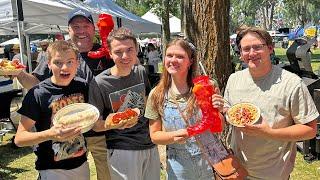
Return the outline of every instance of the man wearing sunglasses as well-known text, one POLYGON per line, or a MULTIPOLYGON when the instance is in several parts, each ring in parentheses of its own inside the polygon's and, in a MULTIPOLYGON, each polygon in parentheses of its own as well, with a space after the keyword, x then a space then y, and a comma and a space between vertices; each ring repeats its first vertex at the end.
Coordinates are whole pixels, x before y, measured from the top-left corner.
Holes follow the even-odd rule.
POLYGON ((273 51, 272 38, 266 30, 250 27, 241 31, 237 36, 237 44, 240 49, 241 60, 247 64, 248 68, 235 73, 230 76, 226 87, 224 96, 232 105, 241 102, 249 102, 254 104, 260 108, 261 112, 261 116, 259 121, 253 125, 245 124, 244 127, 233 127, 231 142, 232 148, 235 154, 248 171, 249 175, 249 179, 267 179, 288 180, 292 171, 296 155, 296 142, 313 138, 316 134, 316 120, 319 114, 306 86, 298 76, 276 66, 272 65, 270 57, 273 51))

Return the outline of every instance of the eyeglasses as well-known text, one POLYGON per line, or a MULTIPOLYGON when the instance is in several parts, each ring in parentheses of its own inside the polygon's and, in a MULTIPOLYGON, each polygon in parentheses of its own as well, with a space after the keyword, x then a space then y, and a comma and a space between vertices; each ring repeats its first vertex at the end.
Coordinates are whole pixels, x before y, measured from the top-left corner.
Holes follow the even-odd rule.
POLYGON ((264 47, 266 44, 256 44, 258 45, 254 45, 241 47, 241 51, 245 53, 251 52, 249 51, 252 49, 255 51, 261 51, 264 47))

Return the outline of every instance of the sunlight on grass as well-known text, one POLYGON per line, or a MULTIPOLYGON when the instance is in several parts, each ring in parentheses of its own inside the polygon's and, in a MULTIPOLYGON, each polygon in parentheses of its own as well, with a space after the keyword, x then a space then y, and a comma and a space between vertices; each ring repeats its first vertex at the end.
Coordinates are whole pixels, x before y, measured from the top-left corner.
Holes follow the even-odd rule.
MULTIPOLYGON (((34 164, 36 156, 32 151, 32 148, 28 147, 20 148, 12 148, 11 143, 8 141, 12 138, 11 134, 4 136, 4 140, 0 148, 0 180, 12 180, 10 179, 24 180, 37 179, 38 175, 37 171, 35 170, 35 166, 34 164)), ((88 155, 88 159, 90 170, 90 180, 97 180, 96 175, 96 171, 95 167, 94 162, 90 153, 88 155)), ((165 180, 165 171, 161 170, 161 180, 165 180)))
MULTIPOLYGON (((0 170, 0 180, 15 179, 21 180, 28 179, 37 179, 37 172, 34 168, 35 155, 31 152, 31 148, 23 148, 13 149, 8 145, 2 145, 0 148, 1 159, 0 170)), ((320 161, 313 161, 312 163, 308 163, 303 160, 303 156, 299 153, 297 153, 297 157, 294 170, 291 176, 291 180, 307 180, 320 179, 320 161)), ((89 155, 88 159, 90 167, 91 180, 96 180, 96 173, 93 161, 90 155, 89 155)), ((165 180, 165 171, 161 171, 161 180, 165 180)))

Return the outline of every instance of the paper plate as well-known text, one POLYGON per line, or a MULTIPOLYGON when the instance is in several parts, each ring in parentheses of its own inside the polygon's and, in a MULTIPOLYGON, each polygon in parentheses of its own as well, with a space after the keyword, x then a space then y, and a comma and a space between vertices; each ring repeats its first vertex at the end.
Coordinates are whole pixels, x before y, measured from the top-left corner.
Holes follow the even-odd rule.
POLYGON ((105 126, 107 126, 113 129, 116 129, 121 127, 125 124, 131 124, 131 123, 133 124, 137 122, 138 120, 138 118, 140 114, 140 110, 137 108, 133 108, 135 109, 131 109, 137 113, 137 116, 133 117, 133 118, 121 120, 119 123, 114 124, 112 120, 112 117, 116 114, 118 113, 115 113, 111 116, 108 117, 105 122, 105 126))
POLYGON ((53 119, 53 123, 54 125, 59 124, 66 125, 64 126, 71 127, 80 126, 81 128, 81 132, 84 133, 90 130, 98 119, 100 115, 99 110, 94 106, 90 104, 86 103, 75 103, 64 107, 58 111, 55 115, 53 119))
POLYGON ((0 68, 0 75, 3 76, 8 75, 12 75, 16 76, 17 75, 23 70, 25 70, 23 68, 17 69, 8 69, 0 68))
POLYGON ((240 102, 242 103, 238 103, 229 108, 229 109, 226 114, 226 119, 231 125, 239 127, 244 127, 244 124, 252 124, 256 123, 259 119, 261 115, 261 112, 259 108, 255 105, 251 103, 245 102, 240 102))

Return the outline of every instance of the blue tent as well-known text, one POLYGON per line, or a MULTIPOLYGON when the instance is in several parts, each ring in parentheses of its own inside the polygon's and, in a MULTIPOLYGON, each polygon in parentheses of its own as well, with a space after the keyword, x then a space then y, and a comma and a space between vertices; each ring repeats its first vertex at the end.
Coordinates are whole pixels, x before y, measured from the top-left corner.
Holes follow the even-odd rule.
POLYGON ((304 28, 302 27, 300 27, 293 32, 289 33, 288 38, 291 40, 293 40, 304 35, 304 28))

